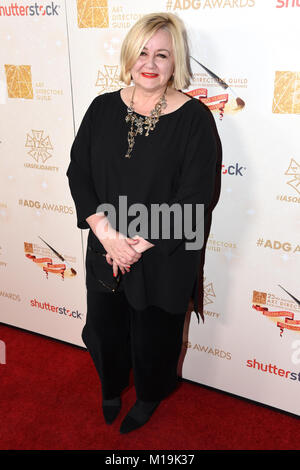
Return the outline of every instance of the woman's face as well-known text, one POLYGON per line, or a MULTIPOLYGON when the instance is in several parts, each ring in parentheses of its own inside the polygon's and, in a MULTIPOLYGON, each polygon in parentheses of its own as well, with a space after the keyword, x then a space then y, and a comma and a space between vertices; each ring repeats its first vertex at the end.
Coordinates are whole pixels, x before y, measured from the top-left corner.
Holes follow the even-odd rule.
POLYGON ((150 91, 165 88, 174 71, 174 59, 172 47, 172 40, 171 35, 167 30, 159 29, 146 44, 137 61, 130 71, 135 85, 150 91))

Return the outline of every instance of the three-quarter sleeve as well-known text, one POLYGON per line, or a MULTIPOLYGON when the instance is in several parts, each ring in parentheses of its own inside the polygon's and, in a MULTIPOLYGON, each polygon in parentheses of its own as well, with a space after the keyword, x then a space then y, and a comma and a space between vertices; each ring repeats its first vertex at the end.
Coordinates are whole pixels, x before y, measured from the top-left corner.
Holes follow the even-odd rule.
POLYGON ((89 106, 83 118, 70 151, 70 163, 66 173, 69 181, 69 185, 72 197, 75 205, 77 216, 77 228, 84 229, 90 228, 85 219, 91 215, 95 214, 100 203, 95 190, 91 172, 91 147, 93 111, 97 97, 92 102, 89 106))
MULTIPOLYGON (((204 229, 204 217, 211 202, 213 197, 216 175, 217 147, 215 134, 209 117, 205 111, 196 115, 193 119, 187 141, 185 158, 181 169, 178 187, 175 195, 171 200, 167 201, 169 207, 175 204, 180 206, 182 215, 181 224, 181 229, 178 236, 174 233, 175 219, 172 217, 169 218, 170 223, 169 238, 164 238, 160 233, 158 238, 147 238, 148 241, 153 244, 160 250, 162 254, 168 256, 172 254, 179 246, 183 242, 194 243, 195 239, 190 238, 192 232, 197 232, 204 229), (185 204, 190 204, 189 213, 193 216, 186 218, 190 224, 189 237, 186 236, 187 222, 184 220, 185 204), (203 216, 196 218, 196 214, 199 214, 196 209, 196 204, 203 204, 203 216)), ((150 236, 151 234, 151 220, 148 226, 150 236)), ((202 249, 202 244, 200 248, 188 248, 191 249, 202 249)))

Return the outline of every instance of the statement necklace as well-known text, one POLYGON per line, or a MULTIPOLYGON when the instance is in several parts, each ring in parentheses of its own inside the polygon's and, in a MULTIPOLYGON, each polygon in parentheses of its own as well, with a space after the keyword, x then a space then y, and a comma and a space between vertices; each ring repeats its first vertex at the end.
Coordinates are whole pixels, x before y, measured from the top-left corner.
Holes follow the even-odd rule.
POLYGON ((145 129, 145 136, 149 135, 150 130, 154 130, 157 123, 164 107, 165 109, 167 105, 166 97, 165 97, 167 86, 162 96, 154 108, 150 113, 150 116, 137 116, 134 109, 133 105, 133 101, 135 90, 135 86, 134 88, 130 104, 127 108, 127 114, 125 118, 125 122, 130 122, 130 129, 128 133, 128 142, 129 146, 125 158, 130 158, 133 147, 135 142, 135 138, 138 134, 142 135, 145 129))

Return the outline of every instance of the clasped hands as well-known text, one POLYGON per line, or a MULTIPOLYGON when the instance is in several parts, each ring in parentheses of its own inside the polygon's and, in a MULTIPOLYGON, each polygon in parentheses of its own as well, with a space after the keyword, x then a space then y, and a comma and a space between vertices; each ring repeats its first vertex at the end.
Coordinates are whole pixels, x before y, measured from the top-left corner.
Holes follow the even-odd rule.
POLYGON ((87 218, 86 220, 106 251, 106 260, 112 267, 112 268, 115 277, 118 273, 119 268, 123 274, 130 271, 130 266, 139 260, 143 252, 154 246, 154 245, 137 235, 131 238, 128 237, 112 228, 104 213, 97 213, 87 218))

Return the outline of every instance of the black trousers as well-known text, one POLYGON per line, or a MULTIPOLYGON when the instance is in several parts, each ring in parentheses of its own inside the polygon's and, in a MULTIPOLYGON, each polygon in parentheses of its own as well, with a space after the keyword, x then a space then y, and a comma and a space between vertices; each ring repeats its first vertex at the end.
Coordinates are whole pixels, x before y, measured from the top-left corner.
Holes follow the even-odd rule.
POLYGON ((156 306, 152 306, 140 311, 134 310, 128 302, 123 291, 116 294, 95 292, 87 290, 87 320, 82 332, 82 338, 91 356, 98 373, 101 382, 103 399, 112 399, 121 395, 122 390, 129 385, 129 375, 132 367, 137 399, 145 401, 155 401, 162 400, 176 388, 178 379, 177 368, 179 357, 181 353, 185 313, 179 314, 169 313, 156 306))

